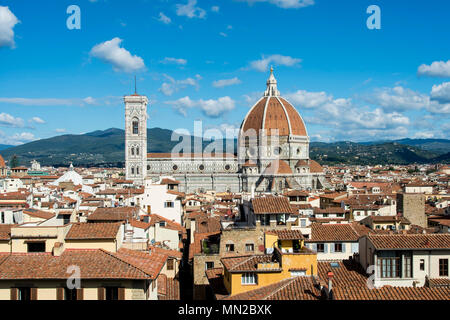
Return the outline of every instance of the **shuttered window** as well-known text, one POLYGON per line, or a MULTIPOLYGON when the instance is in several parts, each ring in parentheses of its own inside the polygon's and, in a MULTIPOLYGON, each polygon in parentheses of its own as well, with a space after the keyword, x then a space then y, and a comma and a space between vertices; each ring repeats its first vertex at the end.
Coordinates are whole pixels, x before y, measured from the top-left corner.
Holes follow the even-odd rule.
POLYGON ((105 300, 105 288, 103 287, 99 287, 98 290, 98 300, 105 300))
POLYGON ((17 300, 18 298, 18 288, 11 288, 10 291, 10 299, 13 300, 17 300))
POLYGON ((118 289, 118 300, 125 300, 125 288, 121 287, 119 288, 118 289))

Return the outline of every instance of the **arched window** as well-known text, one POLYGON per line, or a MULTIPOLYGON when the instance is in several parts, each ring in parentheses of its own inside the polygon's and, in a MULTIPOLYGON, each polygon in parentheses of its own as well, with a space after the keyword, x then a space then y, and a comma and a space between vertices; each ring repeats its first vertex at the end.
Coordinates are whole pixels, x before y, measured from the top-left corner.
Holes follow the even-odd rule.
POLYGON ((134 155, 135 154, 135 150, 133 146, 131 149, 131 155, 134 155))
POLYGON ((137 118, 133 118, 132 123, 132 133, 135 134, 139 134, 139 120, 137 118))
POLYGON ((138 146, 136 149, 136 155, 140 156, 139 155, 140 150, 138 146))
POLYGON ((135 169, 134 171, 134 167, 131 167, 131 174, 134 175, 135 169))
POLYGON ((139 167, 136 167, 136 174, 139 175, 139 167))

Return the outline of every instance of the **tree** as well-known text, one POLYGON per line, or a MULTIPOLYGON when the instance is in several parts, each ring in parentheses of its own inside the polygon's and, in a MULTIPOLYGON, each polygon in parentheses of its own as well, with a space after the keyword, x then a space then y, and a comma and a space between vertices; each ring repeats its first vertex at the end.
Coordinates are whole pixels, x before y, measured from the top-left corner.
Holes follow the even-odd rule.
POLYGON ((18 155, 13 155, 10 160, 9 163, 10 168, 14 168, 19 166, 19 160, 17 156, 18 155))

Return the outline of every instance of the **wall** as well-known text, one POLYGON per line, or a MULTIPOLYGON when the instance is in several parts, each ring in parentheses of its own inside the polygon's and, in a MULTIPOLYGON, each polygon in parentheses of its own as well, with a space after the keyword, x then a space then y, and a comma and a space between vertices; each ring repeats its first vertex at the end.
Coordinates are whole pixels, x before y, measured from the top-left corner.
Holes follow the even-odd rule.
MULTIPOLYGON (((109 285, 116 285, 120 287, 125 287, 125 300, 146 300, 145 287, 145 280, 122 280, 81 280, 81 285, 83 289, 83 296, 84 300, 98 300, 98 287, 101 287, 109 285)), ((62 280, 58 281, 54 280, 2 280, 0 283, 0 300, 10 300, 10 288, 20 286, 20 285, 37 287, 37 300, 57 300, 57 288, 66 285, 66 281, 62 280)), ((150 292, 149 300, 157 300, 157 285, 152 292, 150 284, 150 292)))

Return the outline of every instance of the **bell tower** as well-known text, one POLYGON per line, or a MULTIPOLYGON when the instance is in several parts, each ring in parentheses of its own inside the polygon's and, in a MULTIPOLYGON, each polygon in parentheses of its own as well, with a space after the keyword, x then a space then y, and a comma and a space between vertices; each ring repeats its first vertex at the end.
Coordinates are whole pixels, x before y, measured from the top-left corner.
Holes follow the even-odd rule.
POLYGON ((136 93, 124 97, 125 109, 125 175, 127 180, 132 180, 135 185, 142 186, 146 177, 147 159, 147 108, 148 100, 146 96, 140 95, 136 93))

